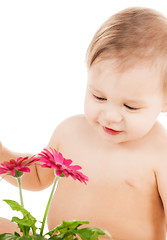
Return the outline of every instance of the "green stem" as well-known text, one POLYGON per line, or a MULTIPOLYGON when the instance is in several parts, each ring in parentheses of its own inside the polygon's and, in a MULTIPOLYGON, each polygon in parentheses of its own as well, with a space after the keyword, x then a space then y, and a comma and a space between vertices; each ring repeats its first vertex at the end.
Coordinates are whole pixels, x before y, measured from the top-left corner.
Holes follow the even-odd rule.
POLYGON ((54 181, 51 193, 46 207, 42 223, 41 231, 40 232, 41 237, 42 236, 46 220, 49 208, 53 195, 58 182, 59 177, 57 176, 56 176, 54 181))
POLYGON ((17 178, 19 189, 20 198, 21 206, 24 207, 23 199, 22 192, 21 182, 21 178, 19 177, 17 178))
POLYGON ((32 227, 33 235, 36 235, 36 230, 35 223, 32 227))

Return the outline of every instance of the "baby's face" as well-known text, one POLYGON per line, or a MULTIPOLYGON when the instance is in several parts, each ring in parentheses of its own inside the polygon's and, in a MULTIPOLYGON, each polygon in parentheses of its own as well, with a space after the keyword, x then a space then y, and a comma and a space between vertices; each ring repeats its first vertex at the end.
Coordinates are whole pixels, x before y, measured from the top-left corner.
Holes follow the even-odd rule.
POLYGON ((116 71, 113 64, 110 60, 106 60, 93 64, 88 73, 88 81, 85 102, 85 114, 88 121, 103 138, 112 142, 119 143, 139 139, 146 135, 154 125, 159 114, 162 110, 164 104, 163 97, 162 85, 160 82, 160 71, 154 67, 151 68, 143 65, 134 67, 123 72, 116 71))

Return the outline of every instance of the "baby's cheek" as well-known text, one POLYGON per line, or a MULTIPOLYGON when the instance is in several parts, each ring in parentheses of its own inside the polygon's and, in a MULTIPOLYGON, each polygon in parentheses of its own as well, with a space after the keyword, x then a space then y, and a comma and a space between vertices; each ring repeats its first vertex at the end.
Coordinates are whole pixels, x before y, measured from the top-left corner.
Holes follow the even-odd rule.
POLYGON ((95 116, 95 108, 91 102, 85 102, 85 104, 84 108, 85 114, 88 119, 93 119, 95 116))
POLYGON ((135 120, 134 118, 132 122, 131 120, 126 126, 127 126, 127 130, 129 134, 130 134, 136 138, 139 138, 145 136, 150 130, 152 126, 153 125, 147 124, 149 123, 145 120, 147 119, 141 119, 135 120))

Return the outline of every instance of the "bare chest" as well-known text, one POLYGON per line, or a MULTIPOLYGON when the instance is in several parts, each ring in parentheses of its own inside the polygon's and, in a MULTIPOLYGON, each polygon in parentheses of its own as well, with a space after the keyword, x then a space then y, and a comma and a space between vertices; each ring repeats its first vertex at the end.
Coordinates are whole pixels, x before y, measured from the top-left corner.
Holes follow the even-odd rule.
POLYGON ((109 212, 109 209, 115 208, 115 206, 119 207, 119 205, 127 206, 131 206, 140 199, 141 203, 145 201, 149 201, 152 197, 158 197, 157 193, 157 189, 155 177, 153 169, 149 156, 142 154, 137 154, 136 152, 128 153, 124 151, 112 151, 107 153, 100 149, 92 148, 88 146, 85 148, 79 147, 73 151, 69 148, 67 152, 64 153, 67 157, 72 159, 75 164, 79 164, 83 168, 82 172, 89 177, 89 181, 86 187, 83 187, 79 182, 79 186, 74 181, 72 188, 74 192, 76 188, 84 188, 83 194, 87 197, 88 201, 87 204, 91 206, 91 200, 94 206, 96 202, 104 211, 105 207, 109 212))
POLYGON ((62 150, 67 157, 72 159, 74 163, 79 165, 83 168, 82 172, 89 177, 89 185, 91 186, 98 185, 104 188, 104 186, 107 188, 117 187, 117 189, 125 187, 130 187, 135 190, 140 190, 142 189, 148 191, 151 185, 155 187, 154 163, 153 156, 147 153, 138 151, 127 151, 119 149, 113 149, 106 151, 103 149, 89 145, 87 146, 78 145, 76 149, 68 147, 65 152, 62 148, 62 150))
POLYGON ((131 232, 131 234, 136 234, 139 225, 148 228, 153 222, 156 226, 155 219, 159 222, 162 217, 162 207, 157 190, 155 178, 152 166, 147 155, 142 157, 133 153, 118 152, 106 153, 99 149, 93 150, 88 147, 86 151, 83 147, 78 147, 74 152, 71 147, 66 151, 60 150, 64 156, 73 160, 74 164, 78 164, 82 166, 83 170, 82 172, 89 177, 89 181, 87 185, 82 184, 71 179, 66 179, 60 183, 53 201, 50 213, 50 220, 52 224, 56 224, 63 219, 69 220, 73 219, 88 220, 90 221, 92 226, 100 227, 113 233, 115 236, 119 236, 119 231, 117 232, 118 229, 122 229, 122 233, 131 232), (62 201, 62 199, 67 199, 67 201, 62 201), (132 228, 135 233, 132 233, 132 228))

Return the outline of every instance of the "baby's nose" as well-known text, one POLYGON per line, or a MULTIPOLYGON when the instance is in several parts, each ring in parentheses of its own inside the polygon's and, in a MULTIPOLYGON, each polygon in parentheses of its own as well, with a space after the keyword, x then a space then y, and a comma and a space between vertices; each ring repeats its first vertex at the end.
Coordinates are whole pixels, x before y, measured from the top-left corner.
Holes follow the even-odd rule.
POLYGON ((122 121, 123 118, 121 112, 115 107, 111 107, 113 108, 109 108, 105 109, 104 113, 103 114, 104 120, 107 125, 114 123, 118 123, 122 121))

